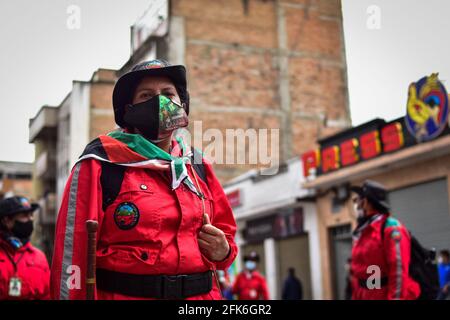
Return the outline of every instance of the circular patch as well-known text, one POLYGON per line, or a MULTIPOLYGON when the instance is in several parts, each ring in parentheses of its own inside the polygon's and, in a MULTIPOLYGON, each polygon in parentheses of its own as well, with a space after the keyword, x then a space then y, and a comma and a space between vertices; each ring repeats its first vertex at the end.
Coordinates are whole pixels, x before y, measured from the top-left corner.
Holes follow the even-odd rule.
POLYGON ((116 224, 119 228, 123 230, 127 230, 131 229, 136 226, 139 220, 140 215, 139 210, 136 205, 130 202, 123 202, 118 205, 114 213, 114 220, 116 224))
POLYGON ((401 239, 401 234, 398 230, 394 230, 391 234, 391 238, 395 240, 396 241, 402 240, 401 239))

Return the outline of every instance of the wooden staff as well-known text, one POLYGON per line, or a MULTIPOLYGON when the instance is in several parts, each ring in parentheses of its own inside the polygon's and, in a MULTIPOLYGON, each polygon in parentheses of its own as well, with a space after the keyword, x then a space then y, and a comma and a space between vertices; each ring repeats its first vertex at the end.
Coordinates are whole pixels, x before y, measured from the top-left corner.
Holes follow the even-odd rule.
POLYGON ((88 220, 86 222, 86 227, 88 235, 87 257, 87 262, 86 285, 86 300, 95 300, 96 272, 96 248, 97 244, 96 241, 98 225, 98 221, 88 220))

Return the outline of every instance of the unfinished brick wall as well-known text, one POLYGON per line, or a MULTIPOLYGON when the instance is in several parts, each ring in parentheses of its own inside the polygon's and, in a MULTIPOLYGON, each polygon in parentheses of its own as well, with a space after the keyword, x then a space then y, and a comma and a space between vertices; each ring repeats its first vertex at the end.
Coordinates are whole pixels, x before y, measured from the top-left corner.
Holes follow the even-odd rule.
POLYGON ((112 131, 115 127, 114 115, 112 105, 112 94, 116 77, 116 70, 98 69, 94 74, 91 80, 90 97, 90 140, 91 140, 102 134, 106 134, 107 132, 112 131))
MULTIPOLYGON (((201 0, 171 0, 171 16, 183 17, 185 34, 185 62, 188 69, 188 83, 191 95, 191 121, 203 120, 203 129, 217 128, 224 132, 228 128, 280 129, 280 160, 286 160, 316 146, 317 139, 336 132, 350 125, 348 106, 345 54, 343 38, 341 5, 339 0, 288 0, 284 1, 266 0, 219 0, 215 1, 201 0)), ((216 169, 220 178, 225 181, 256 166, 250 165, 217 165, 216 169)))
POLYGON ((32 200, 36 200, 33 196, 32 188, 33 188, 31 179, 4 179, 2 188, 0 191, 1 194, 4 194, 8 192, 12 192, 14 195, 23 196, 32 200))

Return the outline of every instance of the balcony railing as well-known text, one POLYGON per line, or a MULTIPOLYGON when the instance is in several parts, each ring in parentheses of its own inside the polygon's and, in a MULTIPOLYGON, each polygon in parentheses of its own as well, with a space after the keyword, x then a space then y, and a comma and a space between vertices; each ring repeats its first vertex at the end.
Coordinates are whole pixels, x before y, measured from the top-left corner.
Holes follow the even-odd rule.
POLYGON ((45 138, 56 137, 56 132, 58 117, 58 108, 53 107, 43 106, 39 111, 35 118, 29 120, 29 142, 33 143, 36 139, 45 138))

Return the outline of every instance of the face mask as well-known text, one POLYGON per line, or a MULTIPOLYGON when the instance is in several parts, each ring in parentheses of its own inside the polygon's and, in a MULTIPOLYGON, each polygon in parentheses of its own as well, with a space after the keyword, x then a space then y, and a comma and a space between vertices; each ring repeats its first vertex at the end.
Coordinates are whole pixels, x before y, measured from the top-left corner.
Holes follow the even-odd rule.
POLYGON ((173 131, 177 129, 188 125, 188 117, 184 108, 180 105, 163 95, 157 95, 146 101, 133 105, 128 105, 124 118, 125 122, 130 126, 139 130, 146 138, 155 143, 159 142, 170 136, 173 131))
POLYGON ((30 220, 26 222, 21 222, 16 220, 13 227, 11 231, 14 236, 18 238, 23 242, 28 240, 31 235, 33 231, 34 226, 33 225, 33 221, 30 220))
POLYGON ((245 268, 249 270, 251 270, 251 271, 256 269, 256 263, 253 261, 246 261, 245 264, 245 268))

